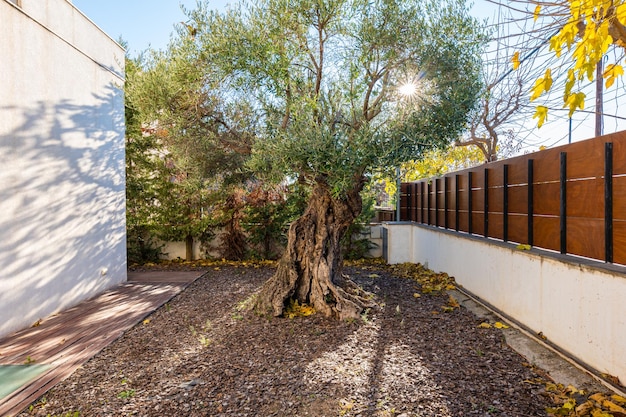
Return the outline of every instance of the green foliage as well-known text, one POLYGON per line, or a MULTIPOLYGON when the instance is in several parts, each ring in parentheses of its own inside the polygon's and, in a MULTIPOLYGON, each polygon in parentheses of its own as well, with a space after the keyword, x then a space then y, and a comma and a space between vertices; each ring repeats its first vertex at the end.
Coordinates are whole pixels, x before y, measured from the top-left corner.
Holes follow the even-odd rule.
POLYGON ((243 227, 247 235, 249 246, 249 256, 253 258, 268 259, 276 259, 282 252, 286 243, 287 231, 290 223, 298 217, 304 209, 307 195, 306 189, 296 183, 286 186, 279 186, 269 187, 259 182, 247 196, 247 203, 244 214, 243 227))
POLYGON ((363 209, 361 213, 348 228, 342 240, 342 252, 345 260, 355 260, 367 257, 369 250, 373 248, 373 244, 365 234, 368 230, 369 223, 375 214, 374 205, 374 197, 368 194, 364 198, 363 209))
POLYGON ((465 3, 457 0, 428 2, 343 0, 311 1, 266 0, 247 4, 223 14, 209 13, 207 4, 190 14, 205 61, 221 73, 223 82, 230 87, 232 100, 249 97, 262 124, 248 166, 260 175, 278 182, 286 177, 299 178, 308 183, 324 181, 338 198, 353 187, 363 174, 418 157, 424 149, 445 144, 456 138, 466 123, 468 111, 474 106, 480 87, 478 80, 478 51, 483 40, 478 22, 467 14, 465 3), (421 78, 420 99, 407 104, 397 93, 397 88, 408 74, 421 78))
POLYGON ((142 264, 148 262, 157 262, 163 254, 163 245, 158 245, 152 237, 146 227, 136 226, 127 228, 127 250, 128 262, 131 263, 142 264))
POLYGON ((229 260, 245 260, 247 248, 246 237, 242 227, 241 222, 246 204, 245 197, 245 190, 241 189, 235 189, 227 195, 221 206, 221 212, 218 218, 219 224, 223 230, 220 237, 220 251, 223 258, 229 260))
POLYGON ((128 390, 124 390, 117 394, 117 398, 122 399, 127 399, 131 398, 135 396, 135 391, 134 389, 130 389, 128 390))
MULTIPOLYGON (((226 229, 220 246, 226 259, 242 259, 250 253, 274 256, 288 221, 304 211, 299 198, 278 200, 256 191, 249 184, 294 182, 305 196, 311 186, 321 183, 338 201, 359 192, 372 174, 420 157, 427 149, 443 146, 458 137, 480 92, 478 72, 479 54, 484 38, 480 24, 468 15, 465 0, 376 0, 264 0, 239 4, 222 13, 208 11, 210 2, 201 0, 166 52, 149 52, 146 59, 132 61, 127 65, 128 187, 129 226, 166 240, 179 240, 211 236, 218 226, 226 229), (418 82, 418 96, 410 100, 398 94, 399 87, 409 79, 418 82), (251 244, 246 245, 246 230, 251 244)), ((350 240, 350 252, 363 252, 366 247, 350 240)))
MULTIPOLYGON (((127 60, 126 105, 127 140, 127 221, 130 233, 129 248, 140 252, 129 254, 144 259, 143 246, 134 244, 149 236, 165 240, 212 240, 216 225, 213 209, 228 193, 224 192, 232 183, 239 184, 249 176, 240 169, 250 151, 251 137, 245 125, 246 104, 224 106, 219 96, 219 87, 211 81, 209 69, 197 65, 196 51, 184 35, 178 34, 166 52, 147 51, 145 59, 127 60)), ((187 258, 192 257, 188 250, 187 258)))

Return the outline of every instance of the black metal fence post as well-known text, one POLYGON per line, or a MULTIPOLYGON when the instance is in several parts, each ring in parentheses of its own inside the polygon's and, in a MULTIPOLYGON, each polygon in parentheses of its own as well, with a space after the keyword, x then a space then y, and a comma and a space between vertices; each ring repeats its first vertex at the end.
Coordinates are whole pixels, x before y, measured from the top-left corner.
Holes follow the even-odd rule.
POLYGON ((472 232, 472 171, 468 172, 468 226, 468 232, 471 236, 472 232))
POLYGON ((443 178, 444 182, 444 225, 445 229, 449 228, 448 214, 449 206, 449 199, 448 195, 449 191, 449 179, 447 176, 443 178))
POLYGON ((430 182, 427 182, 426 185, 426 224, 430 225, 430 182))
POLYGON ((434 225, 438 227, 439 227, 439 213, 440 205, 439 200, 440 184, 440 180, 436 178, 433 182, 433 186, 434 206, 434 225))
POLYGON ((527 213, 528 217, 527 232, 528 245, 533 246, 534 242, 534 188, 534 160, 529 158, 528 163, 528 170, 527 175, 528 179, 527 190, 527 204, 528 202, 527 213))
POLYGON ((561 152, 560 155, 560 250, 561 254, 567 254, 567 181, 567 152, 561 152))
POLYGON ((483 205, 484 211, 484 237, 488 239, 489 233, 488 235, 489 229, 489 184, 488 175, 489 171, 486 167, 484 170, 484 195, 483 193, 484 199, 483 205))
POLYGON ((508 179, 509 165, 504 163, 503 168, 503 241, 506 242, 508 241, 508 179))
POLYGON ((605 262, 609 263, 613 263, 613 143, 608 141, 605 145, 605 176, 604 183, 605 205, 605 262))
POLYGON ((455 178, 455 231, 459 231, 460 230, 459 225, 460 203, 460 190, 459 183, 460 175, 456 173, 455 178))
POLYGON ((421 182, 420 183, 420 223, 424 224, 424 202, 425 186, 423 181, 421 182))

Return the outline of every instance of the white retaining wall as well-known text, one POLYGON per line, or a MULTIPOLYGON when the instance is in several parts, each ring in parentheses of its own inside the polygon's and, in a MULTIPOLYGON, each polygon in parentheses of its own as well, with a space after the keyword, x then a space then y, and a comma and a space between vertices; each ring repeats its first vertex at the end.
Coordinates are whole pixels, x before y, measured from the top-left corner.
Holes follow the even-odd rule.
MULTIPOLYGON (((360 238, 368 239, 373 245, 368 254, 369 257, 375 258, 382 257, 382 249, 383 245, 382 232, 382 226, 379 224, 370 224, 365 228, 364 233, 358 236, 360 238)), ((186 243, 181 241, 171 242, 162 242, 158 241, 157 246, 163 245, 162 252, 163 252, 162 259, 170 260, 179 259, 185 259, 186 255, 186 243)), ((193 248, 193 253, 194 259, 203 259, 207 257, 203 251, 200 242, 194 241, 193 248)), ((209 253, 209 256, 219 258, 219 251, 216 249, 209 253)), ((219 236, 210 244, 216 248, 219 246, 219 236)))
POLYGON ((27 326, 53 313, 76 304, 126 280, 124 113, 124 50, 66 0, 23 0, 16 2, 0 0, 0 195, 0 337, 27 326))
POLYGON ((626 269, 583 259, 535 250, 529 251, 516 249, 516 245, 482 239, 409 223, 390 223, 385 225, 388 235, 388 263, 422 263, 432 270, 445 272, 454 277, 458 284, 535 332, 541 332, 551 342, 582 362, 602 373, 618 376, 622 383, 626 382, 626 308, 626 269))

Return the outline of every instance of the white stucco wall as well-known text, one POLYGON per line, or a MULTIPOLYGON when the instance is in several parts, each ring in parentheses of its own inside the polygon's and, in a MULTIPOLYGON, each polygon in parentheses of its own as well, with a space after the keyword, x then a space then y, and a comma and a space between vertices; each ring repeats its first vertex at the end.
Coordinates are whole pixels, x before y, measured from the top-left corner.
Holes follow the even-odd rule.
POLYGON ((21 0, 21 8, 5 0, 0 0, 0 178, 0 337, 34 322, 126 280, 124 121, 124 50, 65 0, 21 0))
POLYGON ((623 357, 626 350, 626 314, 623 306, 626 299, 626 268, 616 267, 605 267, 600 263, 533 250, 527 251, 519 250, 513 245, 479 239, 408 223, 390 223, 385 226, 388 231, 388 263, 410 262, 426 264, 430 269, 447 273, 455 278, 457 283, 536 333, 542 332, 550 342, 602 373, 618 376, 621 381, 626 381, 626 362, 623 357))

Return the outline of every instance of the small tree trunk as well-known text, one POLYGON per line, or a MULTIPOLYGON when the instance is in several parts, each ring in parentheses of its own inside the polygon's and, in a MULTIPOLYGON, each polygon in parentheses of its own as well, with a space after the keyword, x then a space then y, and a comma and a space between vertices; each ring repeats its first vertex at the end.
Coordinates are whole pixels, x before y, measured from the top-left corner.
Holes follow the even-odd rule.
POLYGON ((314 187, 304 214, 292 224, 289 230, 287 248, 280 261, 275 275, 266 282, 256 299, 255 308, 258 313, 281 316, 287 302, 291 299, 313 306, 318 313, 342 319, 358 317, 368 303, 361 297, 351 292, 355 285, 342 277, 342 257, 340 243, 342 237, 352 222, 360 213, 363 204, 359 195, 365 182, 361 179, 347 195, 341 198, 333 198, 329 188, 325 182, 319 181, 314 187))
POLYGON ((186 256, 186 261, 192 261, 194 256, 193 251, 193 244, 194 240, 192 235, 188 234, 185 238, 186 256))

